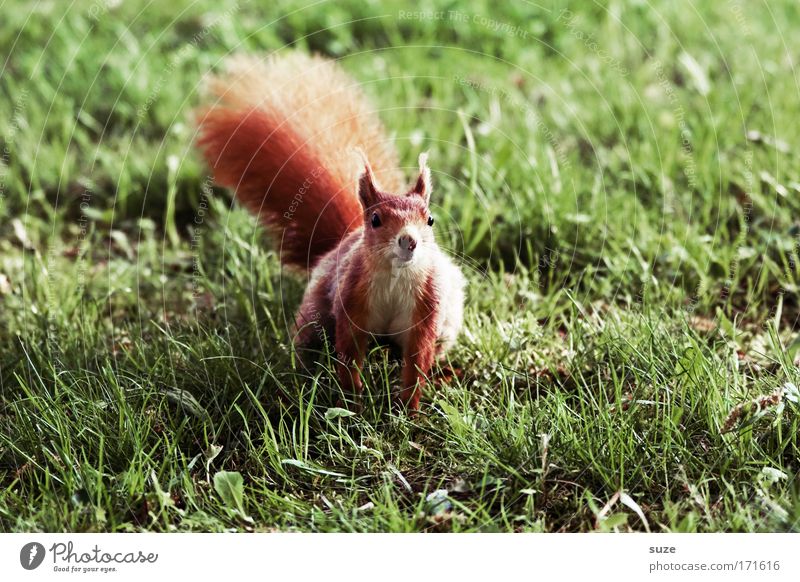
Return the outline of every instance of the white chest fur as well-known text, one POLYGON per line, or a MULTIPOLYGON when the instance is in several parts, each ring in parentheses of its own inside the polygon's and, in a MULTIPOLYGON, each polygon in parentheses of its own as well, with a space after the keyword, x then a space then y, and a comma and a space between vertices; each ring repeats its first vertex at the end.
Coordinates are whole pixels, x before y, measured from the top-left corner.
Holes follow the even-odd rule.
POLYGON ((374 334, 397 336, 401 341, 413 325, 414 312, 427 275, 425 269, 411 266, 396 266, 376 274, 370 287, 368 331, 374 334))

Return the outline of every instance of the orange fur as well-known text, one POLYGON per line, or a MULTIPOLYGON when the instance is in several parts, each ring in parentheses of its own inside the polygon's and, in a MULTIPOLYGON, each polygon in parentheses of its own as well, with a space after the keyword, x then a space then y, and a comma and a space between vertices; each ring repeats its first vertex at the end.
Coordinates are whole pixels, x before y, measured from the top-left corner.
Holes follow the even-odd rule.
POLYGON ((335 247, 346 234, 361 225, 362 211, 354 189, 360 168, 354 161, 353 150, 358 147, 365 151, 380 182, 392 189, 400 189, 403 180, 398 168, 397 155, 380 122, 356 83, 331 61, 298 53, 291 53, 282 57, 271 57, 265 62, 252 57, 239 56, 231 60, 226 73, 209 79, 208 90, 215 101, 198 111, 197 120, 200 127, 199 145, 218 183, 235 190, 238 200, 261 218, 280 241, 283 263, 302 268, 312 268, 323 254, 335 247))

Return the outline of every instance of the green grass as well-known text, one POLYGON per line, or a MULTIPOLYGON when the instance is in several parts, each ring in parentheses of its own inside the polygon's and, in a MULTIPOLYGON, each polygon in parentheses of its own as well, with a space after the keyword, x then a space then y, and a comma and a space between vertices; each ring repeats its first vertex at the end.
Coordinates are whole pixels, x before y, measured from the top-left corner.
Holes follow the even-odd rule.
POLYGON ((743 419, 724 435, 720 432, 734 406, 800 381, 797 335, 800 264, 800 134, 796 131, 800 10, 795 2, 571 3, 569 10, 520 2, 436 2, 439 15, 410 16, 401 2, 232 3, 176 1, 168 3, 108 3, 5 2, 0 32, 3 60, 0 92, 0 531, 261 530, 342 531, 546 531, 641 530, 662 531, 798 531, 800 527, 800 405, 789 400, 743 419), (189 111, 198 103, 201 78, 233 51, 269 52, 292 47, 337 57, 377 103, 410 171, 420 149, 430 150, 439 241, 459 256, 470 283, 465 329, 448 365, 464 373, 427 391, 417 419, 391 411, 390 397, 399 380, 397 365, 376 349, 365 372, 368 397, 363 413, 349 416, 335 407, 341 392, 330 366, 308 371, 296 364, 289 346, 289 323, 302 295, 303 280, 282 272, 267 238, 224 191, 209 188, 206 170, 193 149, 189 111))

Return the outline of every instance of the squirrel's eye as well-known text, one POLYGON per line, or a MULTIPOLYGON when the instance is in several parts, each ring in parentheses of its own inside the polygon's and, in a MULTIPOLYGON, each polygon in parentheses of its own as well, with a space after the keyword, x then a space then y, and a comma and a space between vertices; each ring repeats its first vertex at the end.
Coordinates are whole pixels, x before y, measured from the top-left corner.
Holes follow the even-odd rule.
POLYGON ((377 228, 377 227, 381 226, 381 222, 380 218, 376 212, 372 216, 371 220, 371 224, 373 228, 377 228))
POLYGON ((434 223, 434 218, 431 216, 429 216, 427 222, 428 226, 430 226, 432 227, 434 223))

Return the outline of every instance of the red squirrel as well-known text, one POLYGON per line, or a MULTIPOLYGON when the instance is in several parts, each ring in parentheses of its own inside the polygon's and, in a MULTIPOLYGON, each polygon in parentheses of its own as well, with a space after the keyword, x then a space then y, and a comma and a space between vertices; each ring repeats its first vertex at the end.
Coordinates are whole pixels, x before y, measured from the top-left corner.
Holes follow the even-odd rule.
POLYGON ((295 321, 293 345, 300 350, 316 344, 323 338, 333 338, 340 383, 358 398, 362 391, 361 368, 370 338, 387 339, 400 347, 403 354, 401 402, 413 411, 418 410, 422 388, 436 358, 453 345, 462 326, 465 280, 460 270, 434 241, 434 217, 430 214, 431 177, 426 154, 419 155, 419 174, 411 186, 404 186, 396 151, 359 86, 332 61, 297 53, 261 60, 249 56, 232 59, 225 74, 209 78, 210 104, 198 112, 199 145, 217 183, 234 190, 237 200, 257 215, 280 243, 280 258, 283 265, 310 271, 309 282, 295 321), (356 166, 354 152, 360 152, 363 166, 356 166))

